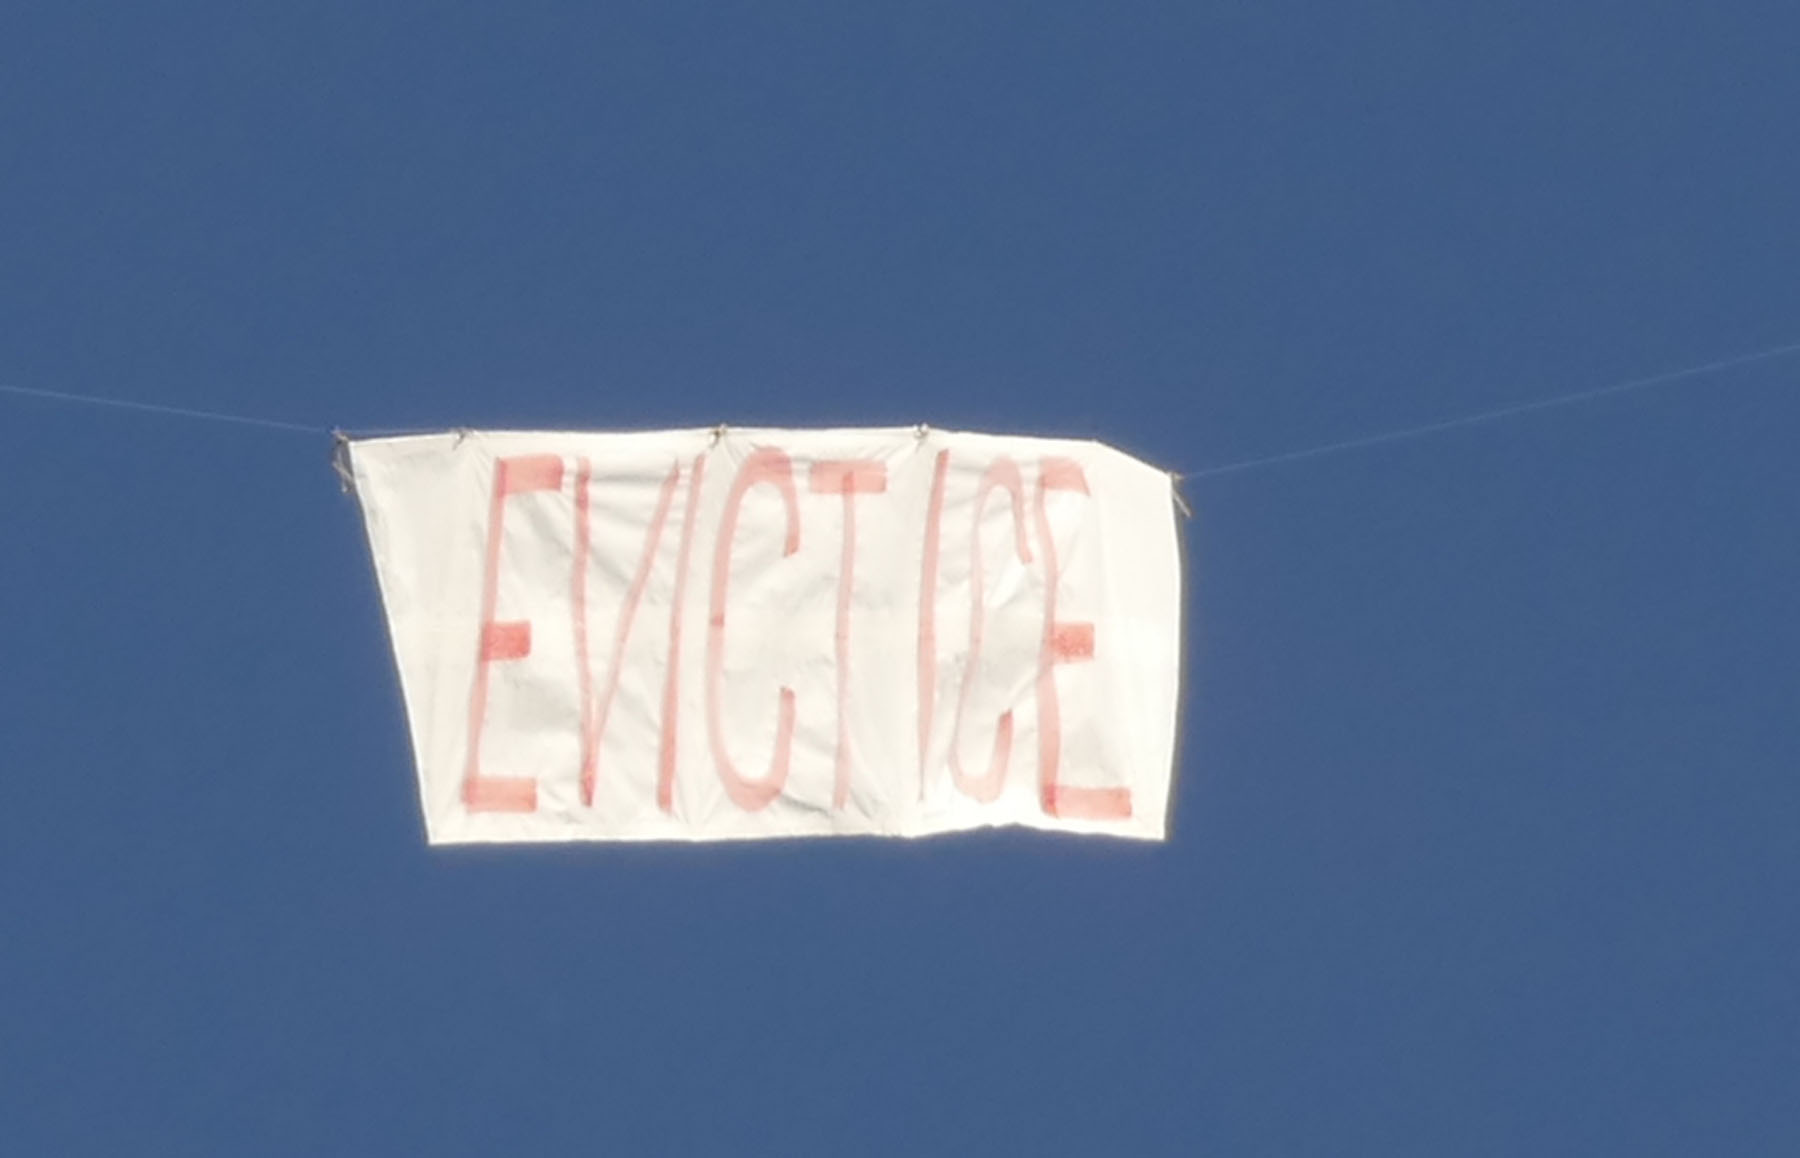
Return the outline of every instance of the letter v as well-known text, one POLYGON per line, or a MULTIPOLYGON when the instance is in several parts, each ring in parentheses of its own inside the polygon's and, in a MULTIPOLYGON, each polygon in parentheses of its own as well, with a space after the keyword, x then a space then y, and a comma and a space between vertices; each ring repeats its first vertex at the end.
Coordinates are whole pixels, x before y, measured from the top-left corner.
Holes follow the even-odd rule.
POLYGON ((635 574, 619 612, 605 684, 596 702, 592 692, 588 640, 586 595, 589 548, 589 488, 591 465, 585 458, 579 464, 576 486, 576 531, 573 606, 582 709, 582 748, 581 785, 583 805, 592 807, 598 777, 600 744, 620 677, 624 650, 653 566, 682 471, 679 461, 662 482, 656 507, 646 534, 644 548, 635 574))

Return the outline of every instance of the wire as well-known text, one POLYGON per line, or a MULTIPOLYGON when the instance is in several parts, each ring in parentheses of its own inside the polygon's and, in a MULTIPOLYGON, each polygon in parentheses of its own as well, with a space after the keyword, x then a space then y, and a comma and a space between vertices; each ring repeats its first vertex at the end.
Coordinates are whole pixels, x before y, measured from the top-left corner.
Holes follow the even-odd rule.
POLYGON ((1581 403, 1770 360, 1800 352, 1800 341, 1758 351, 1604 386, 1410 427, 1229 463, 1180 475, 1185 480, 1208 478, 1355 449, 1419 438, 1449 430, 1472 426, 1526 413, 1581 403))
MULTIPOLYGON (((1421 438, 1445 431, 1478 425, 1527 413, 1573 405, 1697 377, 1800 353, 1800 342, 1792 342, 1770 348, 1594 388, 1379 433, 1229 463, 1179 475, 1182 480, 1204 479, 1356 449, 1421 438)), ((0 393, 310 434, 332 434, 331 429, 266 418, 122 399, 0 384, 0 393)))
POLYGON ((0 384, 0 392, 16 395, 168 415, 313 434, 330 433, 326 428, 297 424, 279 420, 128 400, 0 384))

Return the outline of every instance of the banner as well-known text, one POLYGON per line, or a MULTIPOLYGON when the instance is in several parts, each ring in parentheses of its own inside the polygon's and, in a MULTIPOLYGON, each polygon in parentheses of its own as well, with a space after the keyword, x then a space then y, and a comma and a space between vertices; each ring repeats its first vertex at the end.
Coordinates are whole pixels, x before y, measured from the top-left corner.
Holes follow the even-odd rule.
POLYGON ((1165 834, 1177 716, 1181 585, 1171 477, 1100 443, 906 429, 810 431, 736 428, 646 433, 452 433, 354 440, 346 446, 396 654, 430 842, 704 839, 853 834, 911 836, 1003 824, 1158 840, 1165 834))

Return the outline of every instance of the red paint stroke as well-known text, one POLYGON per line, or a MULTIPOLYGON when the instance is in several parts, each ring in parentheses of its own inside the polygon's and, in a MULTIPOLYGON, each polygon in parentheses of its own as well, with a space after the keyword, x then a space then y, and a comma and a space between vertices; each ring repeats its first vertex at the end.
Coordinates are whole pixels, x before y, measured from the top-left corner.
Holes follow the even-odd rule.
POLYGON ((813 464, 810 474, 810 489, 815 493, 839 494, 843 497, 842 542, 835 633, 837 676, 837 741, 834 778, 833 807, 840 810, 846 805, 852 760, 848 715, 852 594, 856 544, 855 496, 884 494, 888 485, 885 465, 877 461, 855 460, 851 461, 824 461, 813 464))
POLYGON ((1053 530, 1048 517, 1047 496, 1052 489, 1091 494, 1085 475, 1078 462, 1054 457, 1041 463, 1035 510, 1046 575, 1044 632, 1037 681, 1040 803, 1046 814, 1063 818, 1122 819, 1132 814, 1131 791, 1119 788, 1079 788, 1058 784, 1062 743, 1059 696, 1054 673, 1055 665, 1091 660, 1095 653, 1095 628, 1091 622, 1060 622, 1056 614, 1061 574, 1053 530))
POLYGON ((583 610, 578 638, 581 644, 581 662, 583 674, 583 728, 582 791, 584 804, 591 807, 597 781, 600 745, 621 675, 623 657, 631 628, 649 580, 681 473, 681 467, 678 461, 661 484, 657 504, 647 529, 638 566, 628 590, 616 624, 606 683, 597 703, 590 700, 585 689, 586 677, 585 614, 583 610))
POLYGON ((702 486, 706 460, 704 456, 696 456, 691 476, 688 498, 685 508, 670 617, 669 654, 664 691, 657 793, 658 805, 665 814, 673 812, 673 791, 676 772, 678 725, 679 683, 683 610, 697 505, 702 486))
POLYGON ((950 749, 950 765, 953 783, 963 793, 984 804, 1000 797, 1009 765, 1014 725, 1012 710, 1002 713, 997 722, 994 746, 987 772, 979 778, 969 776, 962 767, 960 752, 962 727, 981 657, 985 621, 983 564, 980 543, 981 521, 988 494, 996 488, 1007 490, 1012 502, 1017 554, 1021 563, 1030 564, 1031 556, 1027 540, 1023 484, 1019 469, 1009 457, 999 457, 990 464, 976 491, 971 538, 971 614, 969 646, 950 749))
POLYGON ((480 741, 485 725, 491 663, 522 659, 530 653, 531 637, 529 621, 496 622, 497 588, 502 543, 505 500, 514 495, 562 488, 563 463, 559 456, 533 455, 496 460, 489 515, 480 627, 478 631, 477 656, 470 701, 468 751, 462 793, 465 806, 470 812, 531 812, 537 808, 537 782, 528 778, 483 776, 480 769, 480 741))
POLYGON ((732 546, 743 500, 749 489, 764 484, 776 487, 784 500, 788 520, 784 556, 791 556, 799 550, 799 511, 790 458, 777 448, 759 448, 746 459, 734 480, 726 502, 715 549, 709 621, 707 687, 709 740, 716 768, 730 799, 745 811, 758 811, 780 795, 789 771, 796 708, 794 691, 785 685, 780 689, 776 739, 767 775, 758 781, 742 777, 726 749, 720 712, 724 642, 732 546))
POLYGON ((934 722, 936 691, 936 608, 941 536, 942 515, 950 454, 946 449, 937 455, 929 503, 922 554, 917 673, 918 686, 919 782, 919 799, 924 800, 926 791, 926 769, 931 731, 934 722))

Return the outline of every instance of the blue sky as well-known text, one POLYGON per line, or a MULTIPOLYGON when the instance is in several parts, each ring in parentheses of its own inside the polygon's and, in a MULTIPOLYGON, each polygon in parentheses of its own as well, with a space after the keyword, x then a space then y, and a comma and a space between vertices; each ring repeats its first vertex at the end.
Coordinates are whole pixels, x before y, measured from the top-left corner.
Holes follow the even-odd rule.
MULTIPOLYGON (((1591 404, 1190 482, 1188 671, 1172 840, 1152 847, 1019 833, 728 847, 425 848, 397 687, 357 510, 335 487, 324 436, 6 397, 0 411, 11 499, 1 507, 0 1140, 16 1153, 1791 1154, 1800 1143, 1796 694, 1796 363, 1773 361, 1591 404)), ((1188 472, 1618 381, 1799 340, 1795 13, 1757 4, 396 4, 10 4, 0 22, 0 382, 349 428, 898 424, 1094 437, 1188 472)))

